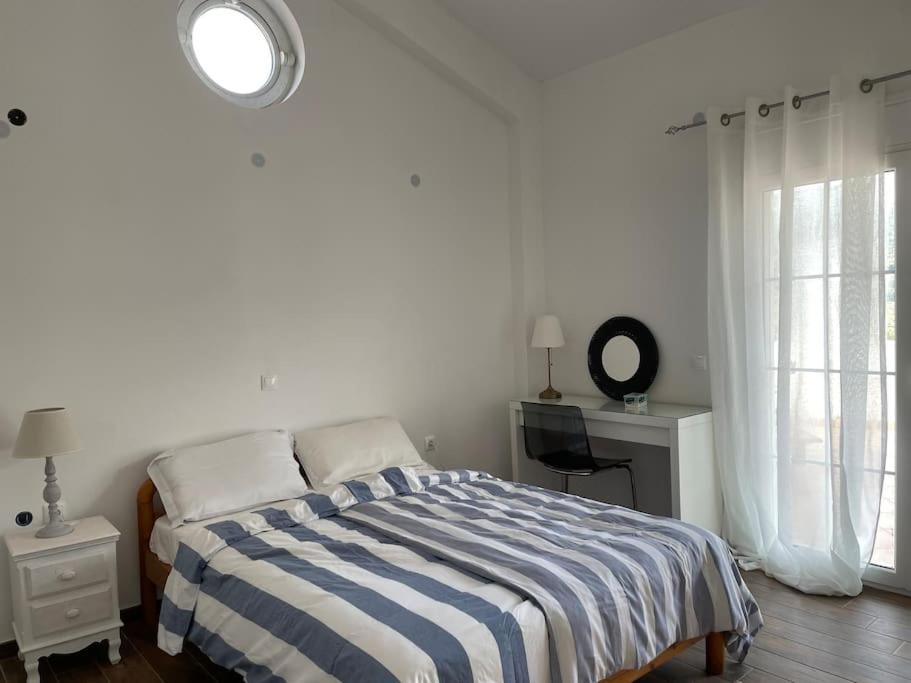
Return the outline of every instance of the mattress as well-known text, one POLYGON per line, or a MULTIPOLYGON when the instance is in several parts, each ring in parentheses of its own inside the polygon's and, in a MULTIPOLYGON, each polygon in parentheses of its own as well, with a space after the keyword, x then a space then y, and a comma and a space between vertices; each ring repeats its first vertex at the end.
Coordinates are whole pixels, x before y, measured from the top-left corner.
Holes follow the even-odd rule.
POLYGON ((157 519, 154 525, 150 539, 150 549, 161 561, 172 566, 177 553, 178 542, 176 536, 173 532, 171 523, 167 516, 162 516, 157 519))
MULTIPOLYGON (((232 513, 228 515, 211 518, 203 521, 186 523, 175 528, 166 515, 158 518, 154 524, 149 544, 152 552, 164 563, 173 565, 176 559, 181 538, 191 537, 198 529, 203 529, 208 525, 225 521, 246 511, 239 513, 232 513)), ((249 509, 262 508, 262 504, 249 509)))

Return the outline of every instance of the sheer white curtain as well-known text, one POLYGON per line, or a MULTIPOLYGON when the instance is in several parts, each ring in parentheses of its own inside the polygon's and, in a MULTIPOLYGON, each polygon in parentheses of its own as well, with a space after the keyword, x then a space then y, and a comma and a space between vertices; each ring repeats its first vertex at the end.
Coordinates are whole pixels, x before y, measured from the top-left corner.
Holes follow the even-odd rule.
POLYGON ((746 115, 725 127, 719 123, 720 110, 709 111, 709 342, 716 443, 724 496, 726 537, 742 560, 805 592, 856 595, 872 552, 877 525, 886 453, 887 397, 884 317, 885 263, 883 185, 884 158, 882 85, 867 95, 858 90, 859 77, 833 78, 830 95, 792 105, 793 89, 781 93, 786 104, 763 118, 758 112, 761 100, 746 101, 746 115))

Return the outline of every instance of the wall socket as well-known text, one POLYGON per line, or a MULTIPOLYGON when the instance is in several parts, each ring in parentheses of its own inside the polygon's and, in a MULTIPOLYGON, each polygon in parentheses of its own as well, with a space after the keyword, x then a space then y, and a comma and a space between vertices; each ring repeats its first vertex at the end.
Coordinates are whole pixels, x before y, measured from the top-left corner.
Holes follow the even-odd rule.
POLYGON ((425 453, 429 453, 436 452, 437 448, 437 437, 434 435, 425 436, 424 443, 424 449, 425 453))
POLYGON ((272 392, 277 390, 279 381, 278 375, 272 374, 263 374, 261 377, 261 391, 266 392, 272 392))

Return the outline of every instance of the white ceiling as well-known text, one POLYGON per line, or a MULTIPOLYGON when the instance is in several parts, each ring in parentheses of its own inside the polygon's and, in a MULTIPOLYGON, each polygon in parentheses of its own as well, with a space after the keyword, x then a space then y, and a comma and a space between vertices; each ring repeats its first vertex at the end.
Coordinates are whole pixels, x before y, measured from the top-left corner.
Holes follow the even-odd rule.
POLYGON ((758 4, 761 0, 438 0, 451 14, 483 36, 534 78, 546 80, 727 12, 758 4))

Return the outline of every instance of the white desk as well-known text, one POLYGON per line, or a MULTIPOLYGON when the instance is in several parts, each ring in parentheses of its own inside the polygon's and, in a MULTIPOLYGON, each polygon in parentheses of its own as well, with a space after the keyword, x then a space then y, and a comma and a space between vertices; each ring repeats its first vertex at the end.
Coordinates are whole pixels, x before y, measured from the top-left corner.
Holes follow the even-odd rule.
MULTIPOLYGON (((711 408, 657 403, 649 403, 647 414, 626 414, 623 403, 597 397, 565 396, 559 401, 543 401, 536 397, 510 401, 509 406, 513 479, 519 481, 519 458, 525 458, 522 424, 522 401, 546 404, 573 405, 581 408, 589 436, 662 447, 668 449, 670 473, 670 507, 673 517, 696 524, 717 533, 721 527, 721 494, 714 452, 712 413, 711 408)), ((639 481, 640 490, 647 483, 639 481)))

